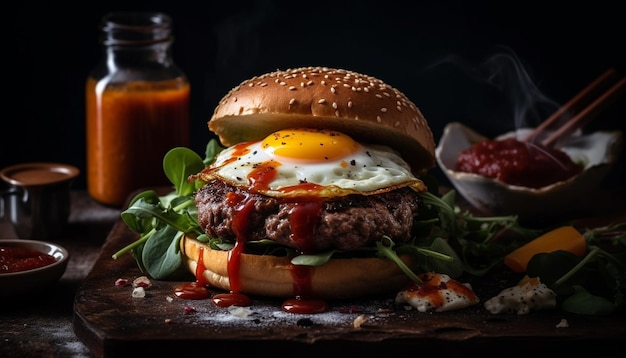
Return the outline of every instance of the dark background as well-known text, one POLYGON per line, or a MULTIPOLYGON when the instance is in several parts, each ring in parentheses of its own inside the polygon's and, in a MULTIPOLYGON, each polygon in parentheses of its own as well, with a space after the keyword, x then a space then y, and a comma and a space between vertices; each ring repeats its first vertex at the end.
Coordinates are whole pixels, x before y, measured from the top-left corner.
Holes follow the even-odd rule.
MULTIPOLYGON (((247 78, 274 70, 305 66, 322 66, 344 68, 372 75, 403 91, 424 112, 437 141, 447 122, 461 121, 489 137, 514 129, 519 124, 535 125, 611 66, 625 74, 624 40, 625 26, 616 1, 588 1, 550 5, 548 1, 387 1, 357 1, 347 2, 266 0, 250 1, 128 1, 111 0, 102 2, 78 1, 71 6, 52 1, 26 1, 14 3, 12 12, 5 11, 2 22, 3 32, 3 115, 0 140, 0 167, 27 161, 53 161, 70 163, 85 171, 84 83, 89 72, 101 58, 98 27, 99 20, 106 12, 121 10, 156 10, 168 13, 174 20, 174 60, 190 79, 192 88, 192 149, 201 154, 211 135, 206 124, 219 100, 231 88, 247 78)), ((588 130, 625 128, 625 96, 588 126, 588 130)), ((623 180, 623 160, 608 179, 615 182, 623 180)), ((74 187, 83 188, 86 182, 82 173, 74 187)))

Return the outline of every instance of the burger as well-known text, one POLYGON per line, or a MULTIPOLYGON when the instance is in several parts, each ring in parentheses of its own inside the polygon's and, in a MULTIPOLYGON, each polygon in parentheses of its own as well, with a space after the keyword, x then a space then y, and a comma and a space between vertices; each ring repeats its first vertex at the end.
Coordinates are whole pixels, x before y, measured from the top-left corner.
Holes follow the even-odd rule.
POLYGON ((411 242, 415 235, 415 222, 424 209, 419 193, 429 190, 422 178, 435 164, 433 134, 418 107, 399 90, 374 77, 342 69, 307 67, 272 72, 246 80, 234 88, 220 101, 208 123, 208 129, 215 134, 224 148, 210 165, 190 178, 201 181, 202 185, 194 195, 200 227, 210 240, 200 240, 192 235, 185 236, 179 241, 186 268, 209 286, 240 294, 273 297, 313 297, 323 299, 343 299, 375 295, 401 289, 411 280, 400 266, 419 271, 419 260, 412 254, 398 254, 403 265, 375 254, 377 245, 400 245, 411 242), (301 264, 311 257, 325 257, 324 263, 301 264))

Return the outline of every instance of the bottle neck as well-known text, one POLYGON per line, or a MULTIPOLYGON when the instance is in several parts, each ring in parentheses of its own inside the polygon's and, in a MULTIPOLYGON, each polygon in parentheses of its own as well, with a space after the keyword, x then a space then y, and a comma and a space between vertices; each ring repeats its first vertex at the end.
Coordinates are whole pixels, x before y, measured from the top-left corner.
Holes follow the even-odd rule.
POLYGON ((106 46, 107 67, 125 67, 129 68, 136 67, 168 67, 173 65, 171 53, 171 41, 141 46, 128 46, 112 45, 106 46))
POLYGON ((162 13, 140 12, 116 12, 103 16, 102 27, 102 41, 105 51, 105 68, 101 69, 107 71, 109 76, 116 81, 141 80, 167 80, 185 76, 174 64, 171 53, 171 46, 173 42, 171 31, 171 20, 169 16, 162 13))

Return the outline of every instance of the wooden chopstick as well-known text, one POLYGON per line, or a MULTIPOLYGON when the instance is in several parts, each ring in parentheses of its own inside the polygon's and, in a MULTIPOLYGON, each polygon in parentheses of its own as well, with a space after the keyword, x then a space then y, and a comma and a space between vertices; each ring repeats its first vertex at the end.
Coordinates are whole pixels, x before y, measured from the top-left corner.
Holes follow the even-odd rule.
POLYGON ((626 84, 626 76, 617 83, 580 112, 569 120, 565 124, 541 142, 546 146, 553 146, 560 138, 565 138, 573 133, 587 124, 605 107, 618 96, 626 84))
MULTIPOLYGON (((585 103, 589 102, 590 98, 598 93, 601 88, 606 86, 606 82, 610 80, 616 75, 616 71, 611 67, 556 111, 522 140, 529 141, 535 140, 538 136, 549 128, 555 126, 559 121, 563 119, 564 115, 579 110, 585 103)), ((569 119, 566 124, 562 126, 550 136, 542 141, 542 144, 551 146, 555 144, 559 139, 572 134, 576 130, 587 124, 611 101, 619 94, 624 84, 626 77, 608 90, 585 108, 577 115, 569 119)))

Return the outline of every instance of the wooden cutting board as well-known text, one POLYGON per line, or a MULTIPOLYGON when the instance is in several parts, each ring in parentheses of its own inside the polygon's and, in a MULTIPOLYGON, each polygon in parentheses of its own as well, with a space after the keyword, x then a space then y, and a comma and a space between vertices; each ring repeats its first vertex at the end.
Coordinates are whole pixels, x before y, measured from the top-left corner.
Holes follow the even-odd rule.
POLYGON ((456 356, 475 353, 481 356, 522 356, 538 352, 542 349, 558 349, 559 355, 578 353, 580 349, 592 347, 594 354, 609 353, 620 347, 626 335, 626 314, 603 317, 576 316, 555 310, 532 313, 528 315, 491 315, 481 304, 511 284, 500 277, 489 277, 480 281, 471 282, 482 303, 466 310, 438 313, 422 313, 393 304, 394 295, 358 301, 331 302, 329 312, 313 315, 299 315, 282 312, 279 301, 257 298, 245 312, 234 312, 214 306, 210 300, 184 300, 174 296, 174 288, 185 281, 153 281, 144 298, 131 298, 132 287, 117 287, 114 282, 120 278, 133 279, 142 275, 131 255, 126 255, 117 260, 110 258, 113 253, 137 238, 120 220, 112 229, 92 270, 75 297, 73 327, 78 338, 98 357, 113 357, 136 354, 165 356, 204 354, 214 357, 221 353, 254 352, 262 353, 265 348, 273 356, 310 357, 342 351, 357 354, 386 354, 402 349, 456 356), (366 319, 360 326, 353 325, 359 315, 366 319), (562 322, 567 322, 568 327, 556 327, 562 322))

